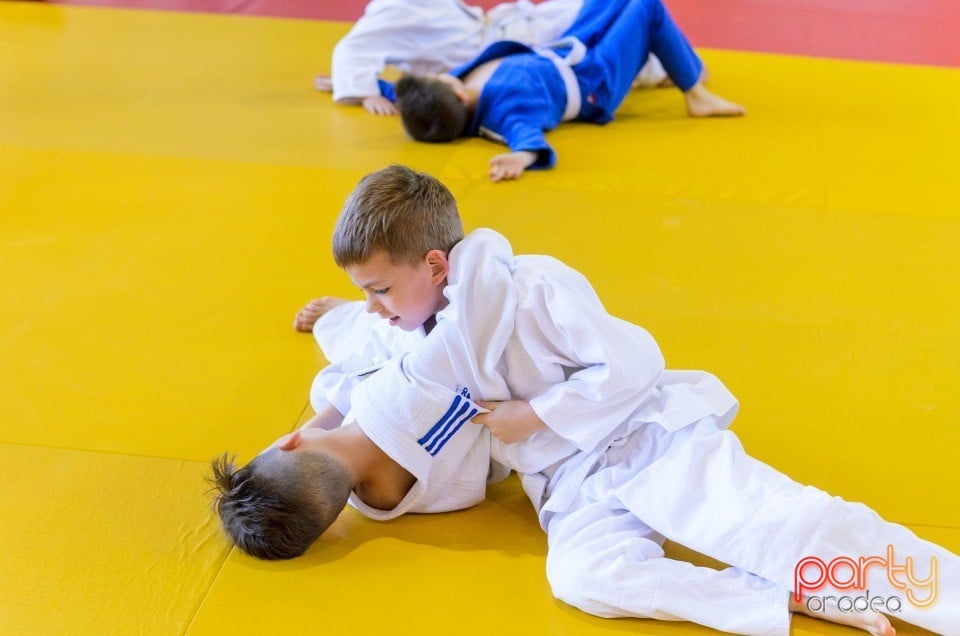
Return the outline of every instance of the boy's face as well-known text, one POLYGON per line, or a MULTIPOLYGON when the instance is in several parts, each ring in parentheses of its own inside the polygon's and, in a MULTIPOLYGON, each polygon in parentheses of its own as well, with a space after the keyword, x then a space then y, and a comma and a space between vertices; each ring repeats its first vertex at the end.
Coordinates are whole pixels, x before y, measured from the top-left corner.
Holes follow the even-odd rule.
POLYGON ((446 305, 446 301, 443 292, 449 267, 445 252, 433 249, 415 264, 394 263, 386 252, 381 250, 374 253, 372 257, 363 263, 347 266, 345 270, 355 284, 366 293, 366 310, 388 320, 390 325, 409 331, 417 330, 430 318, 446 305))

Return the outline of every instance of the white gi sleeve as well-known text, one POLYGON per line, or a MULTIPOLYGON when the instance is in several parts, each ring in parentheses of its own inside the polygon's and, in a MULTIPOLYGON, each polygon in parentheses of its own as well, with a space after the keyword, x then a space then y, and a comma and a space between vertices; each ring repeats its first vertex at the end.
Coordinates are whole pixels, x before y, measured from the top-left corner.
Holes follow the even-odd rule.
POLYGON ((453 0, 372 0, 361 17, 350 31, 334 48, 331 71, 334 101, 358 101, 366 97, 381 95, 377 79, 387 65, 394 65, 406 71, 421 73, 437 73, 467 61, 478 52, 482 44, 483 19, 482 10, 469 8, 453 0))
POLYGON ((350 406, 350 393, 365 376, 409 348, 411 338, 388 326, 378 316, 366 312, 362 302, 350 302, 336 307, 319 318, 314 325, 313 336, 330 364, 317 374, 310 389, 310 400, 312 408, 318 412, 328 403, 345 415, 350 406))
POLYGON ((353 393, 351 417, 375 444, 416 478, 415 484, 396 508, 387 512, 372 509, 352 496, 351 503, 367 516, 383 520, 393 518, 407 512, 433 513, 462 509, 472 506, 484 499, 490 467, 490 441, 488 429, 468 423, 481 410, 470 398, 466 387, 455 392, 442 385, 425 386, 414 383, 402 367, 409 354, 392 361, 357 387, 353 393))
POLYGON ((572 442, 583 451, 592 451, 632 414, 656 388, 664 367, 664 359, 654 339, 646 330, 608 314, 587 280, 577 272, 545 257, 534 257, 542 263, 533 269, 561 271, 559 276, 544 275, 528 286, 518 273, 518 287, 526 287, 517 312, 517 337, 540 339, 540 347, 567 370, 565 379, 529 401, 538 415, 553 431, 572 442))

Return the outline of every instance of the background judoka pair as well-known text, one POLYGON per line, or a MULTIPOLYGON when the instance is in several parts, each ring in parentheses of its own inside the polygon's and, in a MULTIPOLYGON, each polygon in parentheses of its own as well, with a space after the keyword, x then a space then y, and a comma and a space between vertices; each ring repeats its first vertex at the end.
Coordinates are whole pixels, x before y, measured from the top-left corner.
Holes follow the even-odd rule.
MULTIPOLYGON (((582 7, 583 0, 547 0, 535 4, 527 0, 501 3, 487 12, 458 0, 372 0, 348 34, 338 42, 333 51, 330 75, 320 75, 315 82, 320 89, 332 90, 334 100, 343 104, 362 103, 371 113, 392 115, 396 112, 392 103, 382 97, 378 79, 387 67, 395 67, 405 72, 420 74, 436 74, 467 63, 494 41, 511 40, 535 46, 543 45, 557 39, 573 22, 582 7)), ((652 55, 637 78, 638 85, 655 86, 667 77, 657 59, 652 55)))
MULTIPOLYGON (((510 151, 490 158, 490 177, 495 181, 518 179, 527 168, 551 168, 557 160, 553 149, 545 142, 544 133, 557 127, 563 121, 577 120, 600 124, 610 122, 652 52, 658 56, 671 80, 683 94, 688 114, 695 117, 743 115, 746 109, 708 91, 702 81, 703 64, 660 0, 586 0, 571 26, 560 34, 560 40, 532 48, 521 42, 497 41, 469 62, 440 75, 406 74, 395 86, 380 81, 382 97, 395 102, 406 131, 414 140, 436 143, 449 141, 462 136, 483 136, 507 145, 510 151)), ((393 110, 383 103, 384 112, 393 110)))

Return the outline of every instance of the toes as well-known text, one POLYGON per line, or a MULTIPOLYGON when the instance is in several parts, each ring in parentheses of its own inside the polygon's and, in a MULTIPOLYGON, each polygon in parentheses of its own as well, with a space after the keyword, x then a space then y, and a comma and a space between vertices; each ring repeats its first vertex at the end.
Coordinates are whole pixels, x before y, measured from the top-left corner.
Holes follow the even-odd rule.
POLYGON ((306 332, 311 331, 314 325, 320 317, 336 307, 348 301, 333 297, 323 297, 310 300, 297 314, 294 321, 294 328, 298 331, 306 332))
POLYGON ((866 631, 875 636, 895 636, 896 632, 889 620, 886 616, 880 613, 876 613, 869 620, 866 631))
POLYGON ((309 306, 301 310, 296 316, 293 325, 295 330, 303 332, 310 331, 321 313, 309 310, 309 306))
POLYGON ((296 315, 293 325, 295 330, 302 332, 307 332, 311 331, 318 318, 328 311, 330 298, 324 296, 323 298, 310 300, 296 315))

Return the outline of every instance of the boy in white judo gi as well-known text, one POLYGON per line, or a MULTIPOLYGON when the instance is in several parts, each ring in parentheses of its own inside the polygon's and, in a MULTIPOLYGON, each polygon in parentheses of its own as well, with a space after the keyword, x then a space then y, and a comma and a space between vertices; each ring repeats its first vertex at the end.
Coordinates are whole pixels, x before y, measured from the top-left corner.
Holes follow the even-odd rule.
MULTIPOLYGON (((331 75, 318 76, 314 84, 321 90, 332 91, 334 100, 342 104, 362 104, 371 114, 386 115, 397 114, 393 103, 381 94, 379 76, 389 65, 407 72, 423 74, 439 73, 468 62, 494 41, 513 40, 532 45, 542 45, 557 39, 572 23, 581 8, 582 0, 548 0, 535 4, 527 0, 499 4, 487 12, 458 0, 372 0, 348 34, 338 42, 333 51, 331 75)), ((667 77, 657 59, 652 55, 635 80, 641 86, 659 85, 667 77)))
POLYGON ((557 43, 545 48, 532 48, 516 42, 496 42, 472 61, 445 74, 430 76, 406 74, 395 85, 396 98, 405 131, 415 140, 434 143, 447 142, 462 136, 482 136, 509 146, 510 151, 490 159, 492 181, 516 179, 527 169, 551 168, 556 162, 556 155, 543 135, 565 121, 575 120, 601 124, 609 123, 630 89, 632 81, 651 51, 659 58, 671 80, 683 94, 689 115, 696 117, 744 115, 745 109, 708 91, 702 82, 703 64, 659 0, 586 0, 578 17, 557 43))
POLYGON ((745 454, 729 427, 738 403, 715 377, 703 372, 665 370, 658 347, 647 331, 609 315, 584 277, 552 258, 514 255, 505 239, 491 230, 477 230, 462 239, 454 199, 435 179, 395 165, 365 178, 347 201, 334 233, 334 257, 367 296, 365 309, 383 320, 357 324, 358 304, 308 306, 299 318, 301 329, 316 319, 315 332, 334 364, 319 377, 313 396, 318 415, 304 429, 287 436, 239 471, 223 459, 216 465, 219 513, 236 544, 255 555, 279 558, 300 555, 333 518, 351 490, 361 512, 386 519, 406 511, 451 509, 474 505, 488 476, 486 457, 517 472, 548 536, 547 575, 556 597, 595 615, 687 620, 737 634, 788 634, 791 610, 885 635, 894 633, 881 610, 943 634, 960 634, 960 558, 879 517, 867 508, 798 484, 745 454), (665 537, 733 566, 719 571, 665 558, 662 548, 665 537), (278 526, 295 527, 286 517, 312 523, 295 541, 269 539, 278 526), (866 607, 843 605, 844 590, 867 589, 866 607), (281 548, 269 554, 259 550, 264 542, 281 548), (453 490, 440 482, 455 476, 453 490), (317 493, 336 490, 336 500, 317 493), (825 578, 836 587, 823 593, 825 578))

